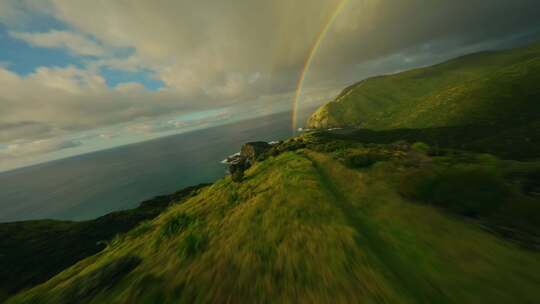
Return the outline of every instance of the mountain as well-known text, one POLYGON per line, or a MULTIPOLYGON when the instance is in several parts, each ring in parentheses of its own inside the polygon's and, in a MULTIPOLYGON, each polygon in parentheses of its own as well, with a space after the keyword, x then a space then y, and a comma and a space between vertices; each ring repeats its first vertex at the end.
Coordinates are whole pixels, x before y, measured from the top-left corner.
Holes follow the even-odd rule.
POLYGON ((540 102, 540 44, 536 43, 527 47, 502 51, 486 52, 469 55, 433 66, 364 80, 347 88, 332 101, 318 109, 308 121, 309 128, 326 128, 358 126, 369 129, 426 128, 468 125, 492 125, 509 127, 524 126, 539 120, 540 102))
POLYGON ((308 133, 274 146, 245 172, 240 183, 225 177, 179 204, 173 204, 157 217, 114 239, 105 250, 72 266, 45 283, 10 298, 9 303, 255 303, 261 302, 380 303, 534 303, 540 296, 539 208, 540 162, 500 160, 492 156, 448 149, 437 149, 422 143, 367 144, 354 140, 335 139, 336 133, 308 133))
MULTIPOLYGON (((470 55, 437 66, 366 80, 345 90, 336 100, 318 110, 310 120, 310 126, 320 128, 275 144, 252 143, 230 160, 232 174, 166 205, 157 216, 141 222, 108 241, 106 248, 71 265, 45 282, 17 293, 6 303, 536 303, 540 296, 540 114, 538 106, 540 71, 540 44, 526 48, 470 55)), ((21 257, 16 263, 25 263, 29 257, 21 257)))

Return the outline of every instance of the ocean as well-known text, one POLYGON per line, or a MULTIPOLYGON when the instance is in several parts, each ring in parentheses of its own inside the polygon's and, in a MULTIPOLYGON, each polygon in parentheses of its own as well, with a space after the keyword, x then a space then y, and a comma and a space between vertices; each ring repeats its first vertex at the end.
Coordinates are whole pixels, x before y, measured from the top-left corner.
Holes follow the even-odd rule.
POLYGON ((226 166, 220 163, 225 157, 238 151, 243 143, 254 141, 269 141, 286 139, 291 136, 290 113, 281 113, 221 126, 166 137, 144 142, 91 153, 19 169, 0 174, 0 222, 6 222, 37 219, 83 220, 95 218, 113 211, 134 208, 143 201, 158 195, 171 193, 185 187, 201 183, 212 182, 224 176, 226 172, 226 166))

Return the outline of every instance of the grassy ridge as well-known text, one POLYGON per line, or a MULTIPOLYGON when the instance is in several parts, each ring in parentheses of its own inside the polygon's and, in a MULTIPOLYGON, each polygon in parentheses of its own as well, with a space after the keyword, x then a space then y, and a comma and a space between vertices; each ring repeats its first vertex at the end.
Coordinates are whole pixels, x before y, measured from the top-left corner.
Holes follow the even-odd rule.
POLYGON ((411 156, 416 163, 424 164, 424 157, 417 161, 414 153, 402 160, 399 153, 365 168, 353 169, 345 167, 340 160, 342 148, 335 152, 323 153, 306 150, 287 152, 259 163, 247 171, 243 183, 234 183, 227 177, 180 205, 174 206, 155 219, 140 226, 118 238, 104 251, 73 266, 42 285, 20 294, 7 303, 25 303, 33 301, 41 303, 179 303, 223 302, 240 303, 266 302, 345 303, 371 302, 382 303, 534 303, 540 295, 540 253, 525 250, 482 229, 477 225, 449 215, 434 207, 415 203, 399 194, 397 185, 411 156))
POLYGON ((80 222, 49 220, 25 221, 0 224, 0 297, 0 302, 19 291, 44 282, 68 267, 83 259, 99 252, 118 234, 126 232, 145 220, 149 220, 157 216, 170 205, 172 201, 178 202, 205 185, 187 188, 170 195, 160 196, 144 202, 137 208, 111 213, 93 220, 80 222))
POLYGON ((359 126, 370 129, 416 128, 443 127, 465 125, 501 125, 507 127, 514 127, 528 124, 534 121, 539 121, 540 101, 540 43, 523 48, 496 52, 486 52, 465 56, 435 66, 413 70, 393 75, 371 78, 360 82, 346 89, 333 101, 320 108, 310 118, 308 125, 313 128, 323 128, 353 126, 359 126))

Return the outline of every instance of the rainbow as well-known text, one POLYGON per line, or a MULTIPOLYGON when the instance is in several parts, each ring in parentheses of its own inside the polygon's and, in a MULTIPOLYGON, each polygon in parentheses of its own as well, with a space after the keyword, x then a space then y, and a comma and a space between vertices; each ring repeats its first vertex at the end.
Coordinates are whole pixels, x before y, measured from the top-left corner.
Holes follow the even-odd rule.
POLYGON ((297 114, 299 99, 302 93, 303 87, 306 77, 307 73, 309 70, 313 60, 321 44, 334 22, 337 17, 341 12, 346 5, 349 0, 341 0, 339 4, 336 7, 333 13, 331 14, 319 33, 316 38, 315 42, 309 52, 297 82, 295 94, 293 98, 292 105, 292 132, 295 133, 297 126, 297 114))

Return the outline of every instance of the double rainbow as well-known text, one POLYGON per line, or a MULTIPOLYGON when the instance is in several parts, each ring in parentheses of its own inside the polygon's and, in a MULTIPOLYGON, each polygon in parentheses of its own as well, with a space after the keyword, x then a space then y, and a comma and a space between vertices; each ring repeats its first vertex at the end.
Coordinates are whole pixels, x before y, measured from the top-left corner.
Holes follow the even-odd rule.
POLYGON ((312 47, 309 52, 304 65, 297 82, 295 94, 292 103, 292 131, 295 132, 297 125, 297 114, 299 99, 302 93, 303 87, 306 77, 311 65, 314 58, 322 42, 338 16, 346 5, 349 0, 341 0, 334 10, 335 11, 331 14, 319 33, 312 47))

